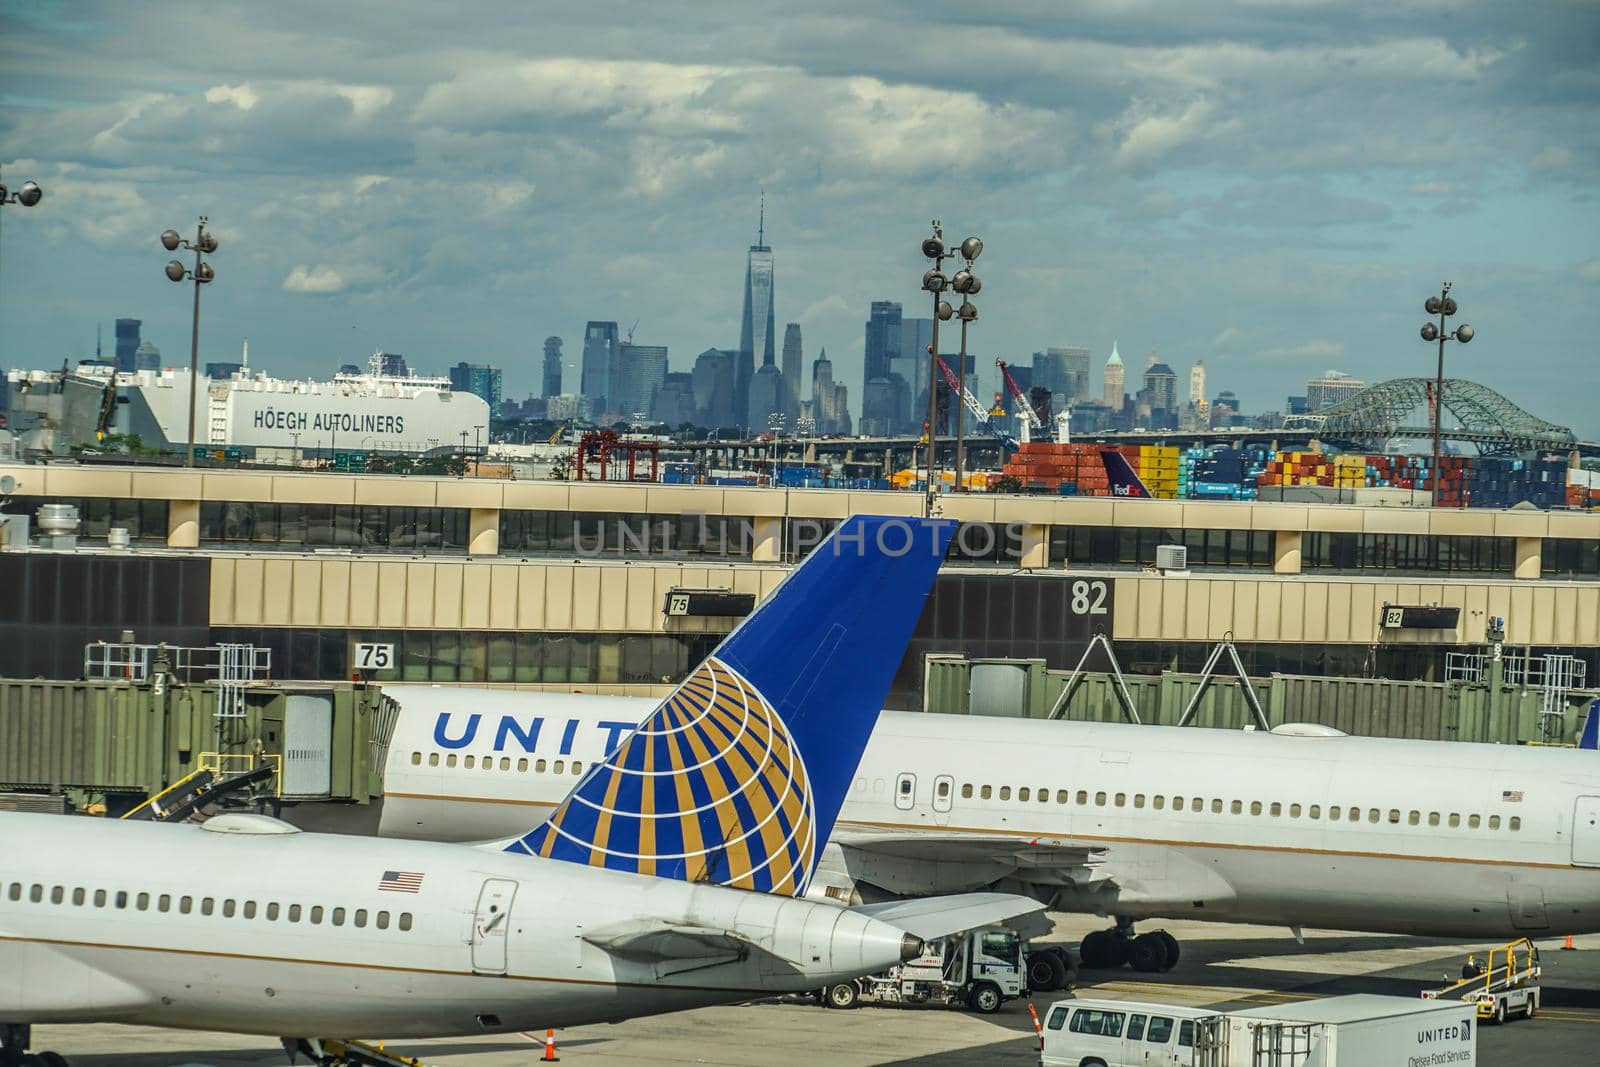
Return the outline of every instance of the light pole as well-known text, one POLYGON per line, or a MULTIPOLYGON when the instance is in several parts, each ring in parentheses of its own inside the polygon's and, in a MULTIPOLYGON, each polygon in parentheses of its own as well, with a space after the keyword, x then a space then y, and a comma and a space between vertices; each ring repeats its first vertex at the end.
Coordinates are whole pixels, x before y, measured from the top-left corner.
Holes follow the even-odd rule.
POLYGON ((1425 302, 1426 313, 1439 316, 1438 323, 1428 322, 1421 327, 1420 335, 1425 342, 1438 342, 1438 352, 1432 409, 1432 506, 1440 506, 1440 490, 1442 478, 1441 461, 1441 428, 1443 408, 1443 369, 1445 342, 1452 339, 1464 344, 1470 342, 1476 334, 1473 328, 1464 323, 1452 331, 1446 331, 1446 319, 1458 312, 1457 302, 1448 295, 1453 284, 1446 280, 1438 297, 1429 296, 1425 302))
POLYGON ((950 304, 940 297, 950 282, 942 272, 943 261, 955 255, 945 247, 940 220, 932 220, 932 235, 924 239, 921 246, 924 256, 933 261, 935 265, 924 273, 921 287, 931 295, 933 311, 931 342, 928 351, 928 409, 927 422, 925 514, 932 517, 935 510, 935 473, 938 370, 938 335, 939 323, 952 317, 954 311, 950 304))
POLYGON ((181 248, 195 251, 195 264, 192 270, 186 268, 180 260, 174 259, 167 264, 165 270, 166 276, 176 284, 189 279, 194 282, 194 291, 191 340, 191 368, 186 466, 194 466, 196 440, 195 440, 198 381, 198 330, 201 286, 214 280, 214 270, 203 260, 204 255, 214 254, 218 246, 216 237, 207 230, 208 218, 200 215, 195 241, 185 241, 176 230, 168 229, 161 234, 160 240, 166 250, 174 252, 181 248))
MULTIPOLYGON (((8 204, 14 204, 30 208, 37 205, 42 199, 43 195, 41 187, 35 181, 29 180, 24 182, 16 191, 10 191, 3 181, 0 181, 0 208, 8 204)), ((5 213, 0 209, 0 217, 5 213)))
MULTIPOLYGON (((956 314, 961 323, 960 351, 956 379, 960 389, 965 390, 968 325, 978 317, 977 308, 968 298, 981 290, 982 282, 972 271, 973 263, 983 249, 983 242, 977 237, 968 237, 960 247, 961 254, 967 265, 952 277, 952 288, 963 296, 963 300, 956 314)), ((964 397, 958 395, 951 400, 955 413, 955 492, 964 491, 964 454, 963 425, 964 397)))
POLYGON ((474 426, 474 473, 475 477, 480 475, 481 471, 481 458, 482 454, 481 445, 481 434, 485 427, 480 424, 474 426))
POLYGON ((776 485, 778 481, 778 458, 779 438, 786 422, 786 418, 782 413, 770 412, 767 418, 769 430, 772 436, 771 463, 769 467, 769 486, 776 485))

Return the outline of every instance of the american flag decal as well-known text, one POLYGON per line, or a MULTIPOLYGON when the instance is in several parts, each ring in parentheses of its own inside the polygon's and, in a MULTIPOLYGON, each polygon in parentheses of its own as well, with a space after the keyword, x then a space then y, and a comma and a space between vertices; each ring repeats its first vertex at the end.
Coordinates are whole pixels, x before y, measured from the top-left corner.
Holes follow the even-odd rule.
POLYGON ((388 870, 383 873, 378 885, 379 891, 388 891, 412 893, 419 892, 424 876, 423 872, 416 872, 388 870))
POLYGON ((1507 802, 1522 802, 1524 798, 1522 790, 1507 790, 1502 792, 1502 801, 1507 802))

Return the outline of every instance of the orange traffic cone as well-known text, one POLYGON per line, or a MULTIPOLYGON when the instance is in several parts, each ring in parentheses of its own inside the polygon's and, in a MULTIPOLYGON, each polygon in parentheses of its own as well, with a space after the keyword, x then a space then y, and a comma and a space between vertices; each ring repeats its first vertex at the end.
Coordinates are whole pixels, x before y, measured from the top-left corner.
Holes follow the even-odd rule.
POLYGON ((547 1029, 545 1041, 545 1048, 544 1055, 541 1062, 559 1062, 559 1058, 556 1054, 556 1049, 555 1040, 553 1034, 553 1028, 547 1029))
POLYGON ((1031 1016, 1039 1044, 1039 1050, 1042 1052, 1044 1048, 1044 1042, 1041 1021, 1031 1001, 1028 1001, 1027 1006, 1031 1016))
POLYGON ((1575 950, 1575 946, 1573 940, 1573 935, 1567 934, 1561 950, 1575 950))

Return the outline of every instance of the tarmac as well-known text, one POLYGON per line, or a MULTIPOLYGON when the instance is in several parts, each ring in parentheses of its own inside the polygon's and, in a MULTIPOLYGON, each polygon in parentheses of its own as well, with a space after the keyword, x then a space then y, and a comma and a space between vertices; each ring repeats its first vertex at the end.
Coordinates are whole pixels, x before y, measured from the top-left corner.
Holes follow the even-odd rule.
MULTIPOLYGON (((1037 1042, 1025 1003, 1012 1001, 992 1017, 938 1008, 862 1007, 852 1011, 829 1010, 798 997, 556 1031, 560 1061, 578 1065, 669 1064, 898 1067, 949 1067, 972 1064, 1037 1065, 1037 1042)), ((1432 939, 1306 931, 1303 947, 1284 929, 1172 921, 1164 925, 1182 944, 1181 962, 1165 975, 1142 975, 1129 970, 1080 972, 1078 995, 1201 1006, 1246 1007, 1354 992, 1413 997, 1456 976, 1467 953, 1490 946, 1432 939)), ((1483 1064, 1593 1065, 1600 1055, 1600 935, 1578 936, 1575 951, 1561 951, 1562 937, 1537 940, 1544 969, 1542 1010, 1536 1019, 1479 1028, 1478 1056, 1483 1064)), ((52 1049, 68 1057, 74 1067, 251 1067, 287 1062, 278 1042, 267 1038, 110 1025, 35 1026, 34 1050, 52 1049)), ((389 1047, 438 1067, 526 1067, 541 1060, 544 1034, 396 1042, 389 1047)), ((1105 924, 1086 916, 1056 915, 1057 929, 1047 940, 1076 945, 1083 934, 1105 924)), ((1034 1003, 1043 1017, 1047 1005, 1068 993, 1039 994, 1034 1003)))

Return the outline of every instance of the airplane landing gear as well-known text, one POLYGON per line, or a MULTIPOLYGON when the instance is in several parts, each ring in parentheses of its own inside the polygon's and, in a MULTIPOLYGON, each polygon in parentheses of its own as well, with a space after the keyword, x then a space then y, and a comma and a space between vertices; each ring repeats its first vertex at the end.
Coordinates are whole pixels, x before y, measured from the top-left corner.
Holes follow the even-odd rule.
POLYGON ((1083 967, 1109 969, 1131 964, 1135 970, 1145 973, 1158 973, 1168 971, 1178 962, 1180 947, 1176 939, 1164 929, 1138 935, 1134 934, 1131 920, 1118 919, 1118 926, 1111 929, 1096 931, 1085 936, 1080 945, 1080 957, 1083 967))
POLYGON ((0 1024, 0 1067, 69 1067, 68 1061, 58 1053, 48 1051, 33 1053, 27 1051, 31 1041, 31 1027, 27 1024, 0 1024))

